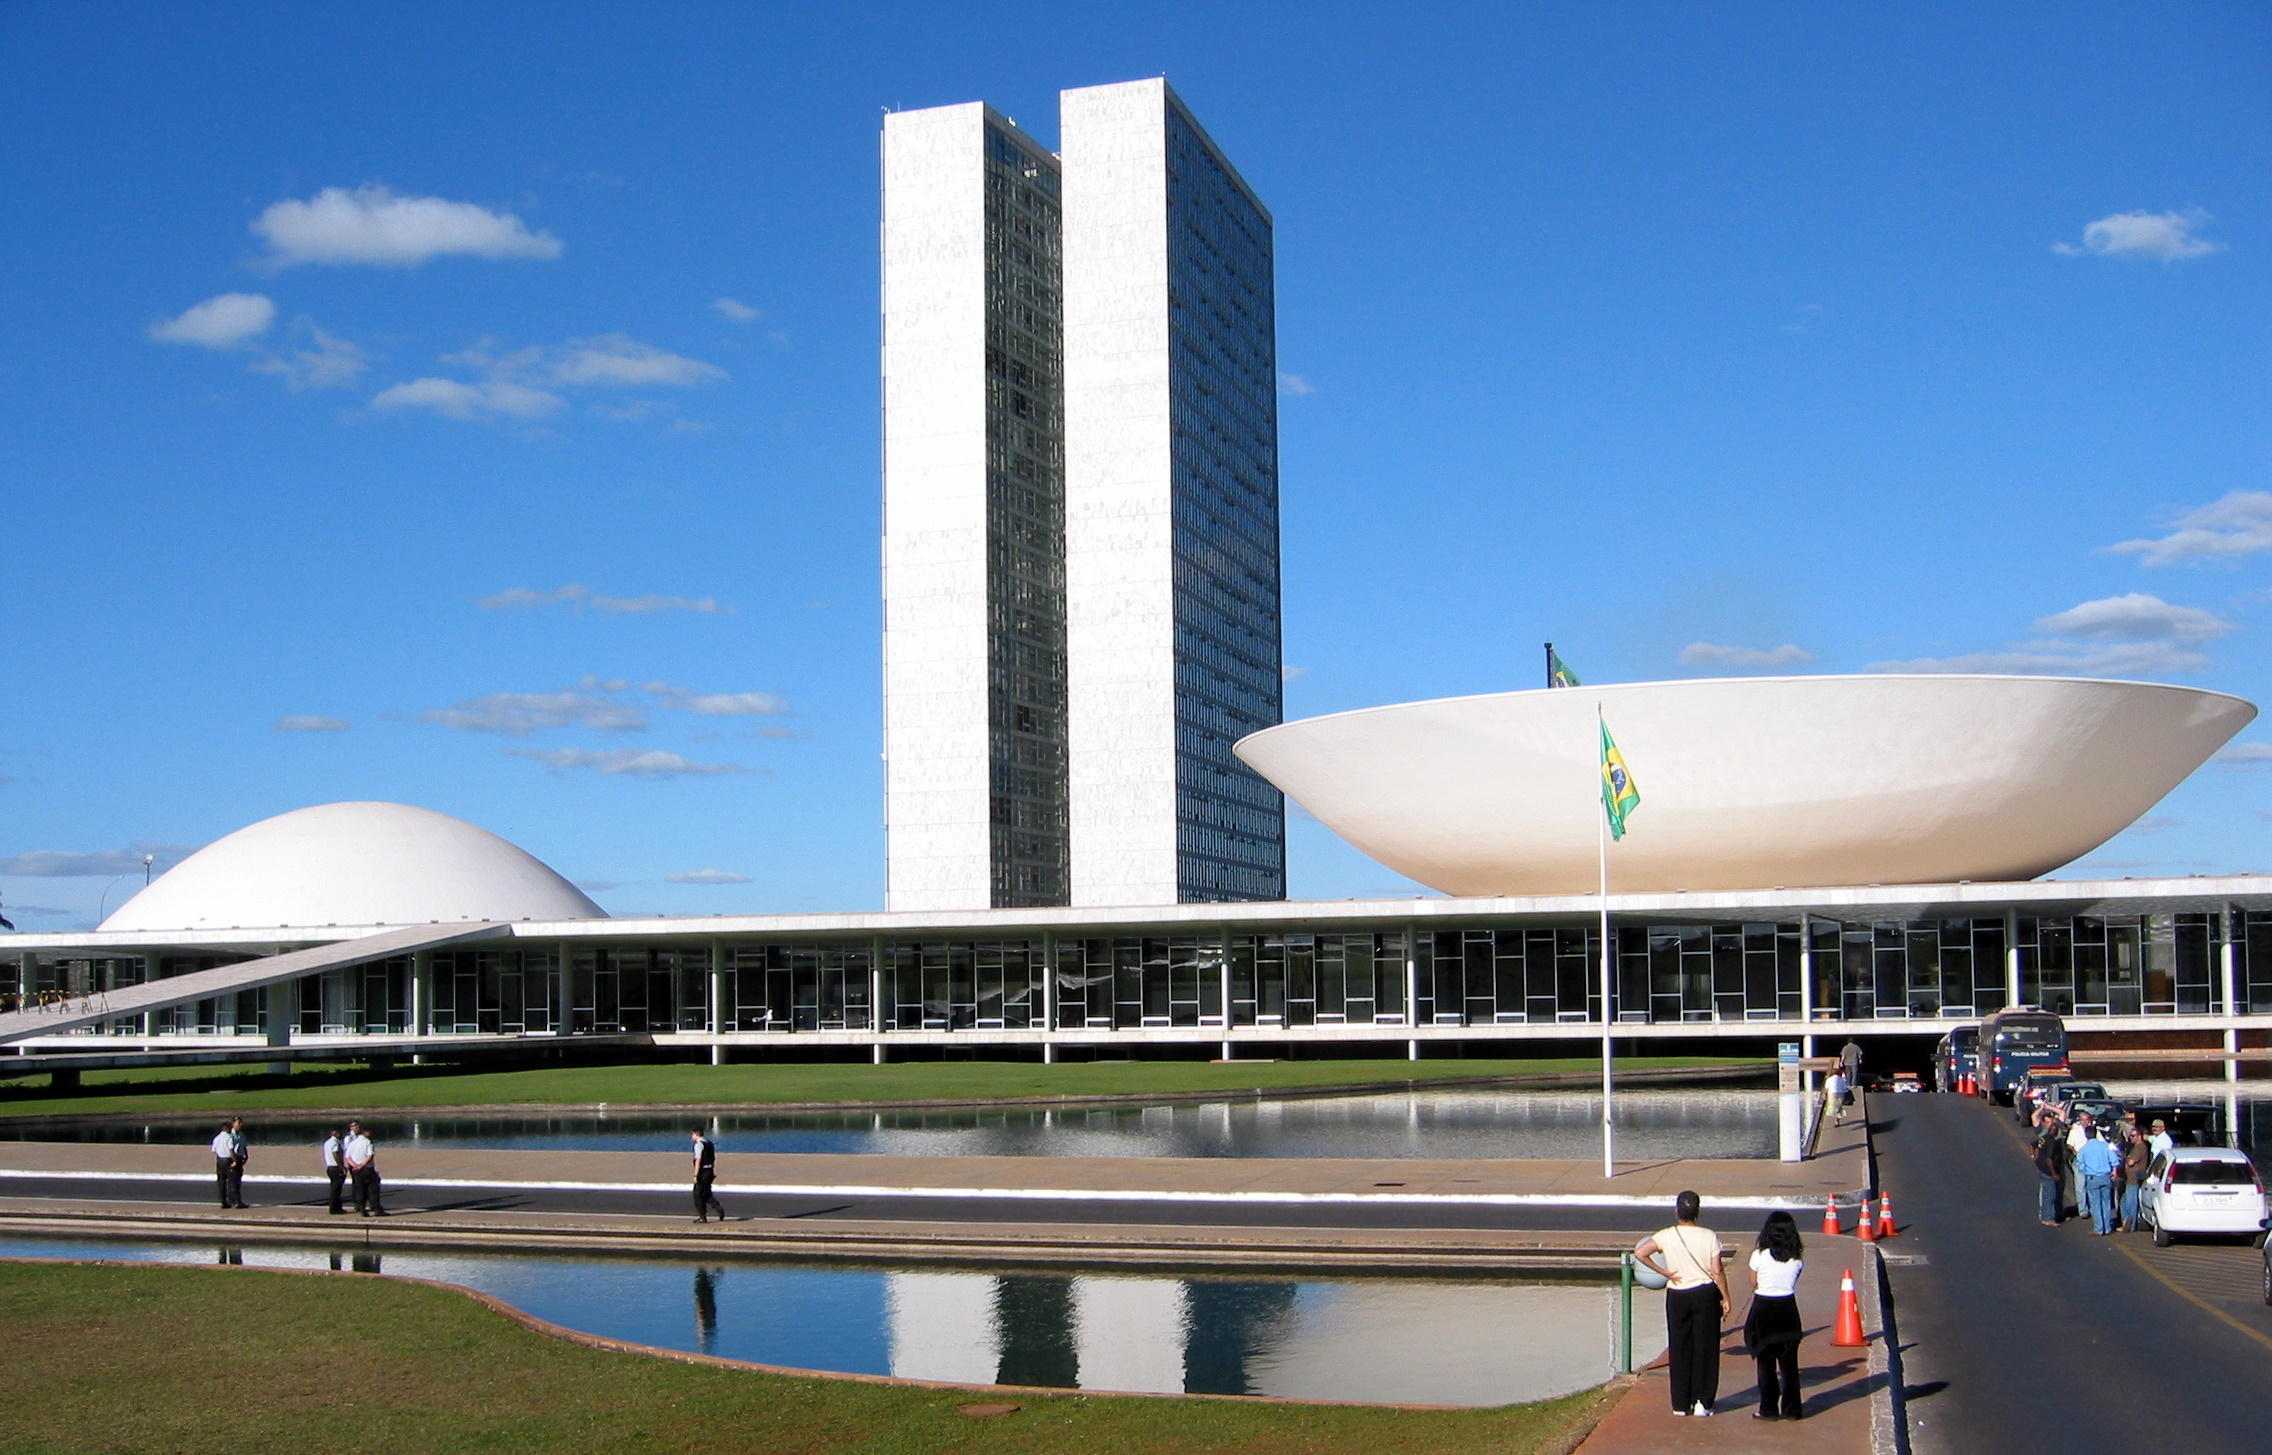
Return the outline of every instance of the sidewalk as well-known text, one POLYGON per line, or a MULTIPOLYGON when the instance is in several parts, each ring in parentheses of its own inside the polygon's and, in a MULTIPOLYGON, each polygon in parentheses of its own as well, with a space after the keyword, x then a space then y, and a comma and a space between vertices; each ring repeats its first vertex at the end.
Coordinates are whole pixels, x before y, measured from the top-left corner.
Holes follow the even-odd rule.
MULTIPOLYGON (((1870 1455, 1875 1445, 1873 1399, 1885 1382, 1872 1366, 1883 1364, 1880 1314, 1875 1296, 1874 1249, 1849 1236, 1826 1237, 1804 1228, 1806 1269, 1800 1285, 1800 1308, 1806 1331, 1800 1359, 1805 1418, 1798 1423, 1755 1421, 1758 1398, 1755 1365, 1742 1347, 1741 1323, 1748 1304, 1746 1260, 1750 1241, 1724 1219, 1718 1229, 1725 1243, 1747 1250, 1729 1257, 1731 1285, 1736 1292, 1733 1327, 1723 1341, 1718 1413, 1710 1419, 1674 1417, 1670 1410, 1669 1378, 1662 1358, 1640 1374, 1634 1386, 1577 1450, 1576 1455, 1675 1455, 1679 1452, 1749 1455, 1753 1452, 1838 1452, 1842 1455, 1870 1455), (1849 1268, 1855 1273, 1870 1348, 1843 1349, 1830 1346, 1841 1276, 1849 1268)), ((1661 1319, 1661 1298, 1650 1297, 1645 1311, 1637 1297, 1635 1317, 1661 1319)))
MULTIPOLYGON (((1709 1206, 1818 1211, 1829 1196, 1850 1206, 1869 1180, 1866 1138, 1852 1121, 1847 1128, 1826 1128, 1815 1160, 1792 1164, 1763 1160, 1683 1160, 1621 1164, 1615 1181, 1604 1180, 1598 1161, 1548 1160, 988 1157, 725 1153, 717 1158, 720 1194, 993 1197, 1094 1200, 1614 1206, 1665 1202, 1684 1187, 1700 1192, 1709 1206)), ((685 1152, 503 1150, 416 1144, 384 1146, 379 1159, 388 1186, 684 1191, 690 1176, 685 1152)), ((0 1177, 23 1178, 10 1191, 30 1191, 43 1178, 211 1180, 212 1160, 202 1145, 0 1142, 0 1177)), ((255 1143, 246 1179, 248 1186, 321 1186, 317 1148, 255 1143)))

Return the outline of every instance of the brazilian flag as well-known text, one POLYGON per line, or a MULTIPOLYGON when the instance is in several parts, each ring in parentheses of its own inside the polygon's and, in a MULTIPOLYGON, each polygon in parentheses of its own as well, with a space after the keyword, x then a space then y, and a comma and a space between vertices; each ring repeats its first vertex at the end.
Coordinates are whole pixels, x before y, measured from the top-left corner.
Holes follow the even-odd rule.
POLYGON ((1580 680, 1559 656, 1550 643, 1547 648, 1549 661, 1549 687, 1568 688, 1581 686, 1580 680))
POLYGON ((1619 750, 1604 722, 1600 726, 1602 800, 1611 838, 1621 840, 1625 833, 1627 816, 1640 804, 1640 796, 1619 750))

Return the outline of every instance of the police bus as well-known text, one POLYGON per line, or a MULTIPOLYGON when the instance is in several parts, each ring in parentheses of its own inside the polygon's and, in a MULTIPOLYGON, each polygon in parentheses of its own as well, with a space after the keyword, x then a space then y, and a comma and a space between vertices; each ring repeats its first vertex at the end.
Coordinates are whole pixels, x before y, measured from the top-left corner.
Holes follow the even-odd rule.
POLYGON ((2068 1064, 2068 1038, 2063 1022, 2058 1016, 2033 1007, 2017 1007, 1997 1011, 1984 1019, 1978 1029, 1977 1072, 1980 1094, 1999 1104, 2010 1104, 2014 1090, 2025 1083, 2029 1072, 2037 1068, 2066 1068, 2068 1064))
POLYGON ((1978 1075, 1979 1026, 1959 1026, 1940 1039, 1935 1048, 1934 1059, 1937 1090, 1950 1093, 1958 1091, 1965 1077, 1978 1075))

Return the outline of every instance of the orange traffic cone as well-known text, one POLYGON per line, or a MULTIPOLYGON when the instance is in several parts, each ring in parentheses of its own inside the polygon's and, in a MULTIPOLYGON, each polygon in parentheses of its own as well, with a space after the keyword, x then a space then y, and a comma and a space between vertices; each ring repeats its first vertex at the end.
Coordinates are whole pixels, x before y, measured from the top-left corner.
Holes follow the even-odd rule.
POLYGON ((1826 1236, 1835 1236, 1843 1231, 1835 1197, 1827 1197, 1822 1223, 1822 1233, 1826 1236))
POLYGON ((1866 1242, 1875 1242, 1877 1236, 1871 1212, 1871 1201, 1866 1196, 1862 1201, 1856 1233, 1857 1237, 1866 1242))
POLYGON ((1890 1194, 1881 1195, 1879 1206, 1879 1218, 1876 1234, 1876 1239, 1888 1239, 1898 1236, 1898 1229, 1891 1208, 1890 1194))
POLYGON ((1832 1342, 1833 1347, 1865 1347, 1867 1342, 1861 1320, 1853 1272, 1849 1269, 1843 1273, 1832 1342))
POLYGON ((1972 1086, 1972 1079, 1968 1073, 1958 1078, 1957 1091, 1959 1095, 1970 1096, 1975 1095, 1972 1086))

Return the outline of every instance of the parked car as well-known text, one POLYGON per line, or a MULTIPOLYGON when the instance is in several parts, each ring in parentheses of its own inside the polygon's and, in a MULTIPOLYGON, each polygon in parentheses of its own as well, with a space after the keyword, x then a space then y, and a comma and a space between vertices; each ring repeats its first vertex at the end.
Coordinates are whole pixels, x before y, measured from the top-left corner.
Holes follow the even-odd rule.
POLYGON ((2071 1116, 2070 1102, 2103 1102, 2111 1100, 2103 1084, 2076 1079, 2068 1079, 2053 1083, 2045 1088, 2042 1099, 2044 1103, 2052 1106, 2071 1116))
POLYGON ((2053 1087, 2077 1081, 2071 1072, 2061 1067, 2031 1068, 2013 1085, 2010 1097, 2017 1121, 2024 1125, 2029 1123, 2036 1105, 2053 1087))
POLYGON ((1891 1091, 1895 1093, 1922 1093, 1925 1088, 1918 1073, 1906 1071, 1894 1072, 1891 1081, 1891 1091))
POLYGON ((2130 1107, 2140 1128, 2150 1130, 2155 1119, 2163 1120, 2177 1146, 2222 1147, 2232 1141, 2227 1135, 2223 1106, 2212 1103, 2180 1103, 2133 1103, 2130 1107))
POLYGON ((2155 1160, 2140 1193, 2140 1222, 2153 1228, 2155 1246, 2168 1247, 2177 1236, 2209 1235, 2261 1237, 2268 1214, 2263 1183, 2247 1153, 2232 1148, 2180 1147, 2155 1160))

